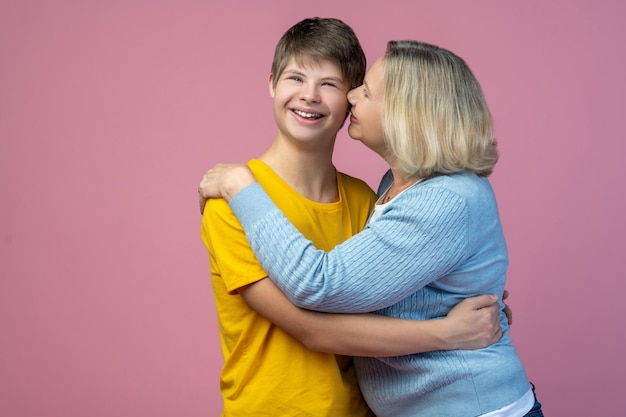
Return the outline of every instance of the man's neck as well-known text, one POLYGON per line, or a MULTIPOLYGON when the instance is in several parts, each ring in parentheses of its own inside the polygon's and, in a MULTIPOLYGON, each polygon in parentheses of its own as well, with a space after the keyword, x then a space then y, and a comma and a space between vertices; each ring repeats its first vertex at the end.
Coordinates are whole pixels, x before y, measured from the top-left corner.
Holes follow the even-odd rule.
POLYGON ((332 151, 305 151, 286 146, 280 146, 275 143, 258 158, 269 166, 286 182, 295 190, 304 197, 317 202, 326 203, 338 201, 338 192, 335 168, 332 163, 332 151))

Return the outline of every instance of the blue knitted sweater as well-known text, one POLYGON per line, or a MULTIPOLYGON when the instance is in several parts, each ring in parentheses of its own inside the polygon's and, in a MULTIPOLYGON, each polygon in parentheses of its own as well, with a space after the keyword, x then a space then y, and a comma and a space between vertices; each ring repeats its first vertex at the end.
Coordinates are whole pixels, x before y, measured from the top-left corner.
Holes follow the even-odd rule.
MULTIPOLYGON (((308 309, 330 312, 372 312, 407 319, 433 319, 445 316, 452 307, 465 298, 486 293, 502 294, 508 262, 507 251, 493 191, 487 178, 465 173, 435 177, 411 187, 384 206, 381 216, 356 235, 328 252, 318 250, 295 229, 256 183, 245 188, 232 199, 231 206, 244 228, 252 247, 268 274, 295 304, 308 309)), ((470 351, 440 351, 396 357, 354 359, 360 386, 369 405, 378 416, 476 416, 505 406, 519 399, 530 388, 524 369, 510 338, 506 317, 502 312, 501 321, 504 332, 502 339, 488 348, 470 351)))

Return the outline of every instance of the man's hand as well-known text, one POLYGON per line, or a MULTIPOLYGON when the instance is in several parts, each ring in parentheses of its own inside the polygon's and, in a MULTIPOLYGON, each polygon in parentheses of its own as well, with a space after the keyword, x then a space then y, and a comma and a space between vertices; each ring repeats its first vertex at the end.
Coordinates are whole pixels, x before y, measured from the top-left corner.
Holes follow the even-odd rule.
POLYGON ((254 176, 246 164, 232 164, 217 164, 205 173, 198 187, 200 213, 203 213, 206 201, 210 198, 223 198, 229 201, 238 192, 246 186, 255 182, 254 176))
POLYGON ((500 325, 500 308, 497 295, 481 295, 481 296, 465 299, 454 307, 443 321, 446 325, 445 332, 445 338, 450 345, 450 349, 464 349, 468 350, 484 348, 498 341, 502 336, 502 329, 500 325))

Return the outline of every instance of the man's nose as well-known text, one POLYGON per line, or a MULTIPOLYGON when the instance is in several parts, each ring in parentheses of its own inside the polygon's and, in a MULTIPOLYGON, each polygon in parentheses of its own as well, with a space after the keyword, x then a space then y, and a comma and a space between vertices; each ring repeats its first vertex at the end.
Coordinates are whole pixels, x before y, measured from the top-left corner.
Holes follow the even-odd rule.
POLYGON ((305 84, 302 91, 301 95, 301 99, 307 102, 319 102, 320 100, 319 87, 313 84, 305 84))

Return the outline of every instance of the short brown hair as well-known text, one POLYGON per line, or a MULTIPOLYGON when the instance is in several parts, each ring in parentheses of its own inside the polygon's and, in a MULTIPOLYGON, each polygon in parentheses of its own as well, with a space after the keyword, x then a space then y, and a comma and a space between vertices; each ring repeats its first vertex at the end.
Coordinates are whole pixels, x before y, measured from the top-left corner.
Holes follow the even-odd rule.
POLYGON ((274 57, 271 70, 274 86, 292 57, 298 62, 303 59, 320 60, 324 59, 332 61, 340 67, 344 80, 348 82, 351 89, 357 87, 362 84, 366 68, 366 58, 359 41, 354 32, 350 27, 339 19, 314 17, 302 20, 287 30, 276 45, 274 57))

